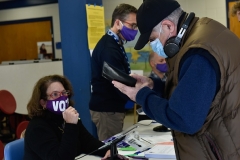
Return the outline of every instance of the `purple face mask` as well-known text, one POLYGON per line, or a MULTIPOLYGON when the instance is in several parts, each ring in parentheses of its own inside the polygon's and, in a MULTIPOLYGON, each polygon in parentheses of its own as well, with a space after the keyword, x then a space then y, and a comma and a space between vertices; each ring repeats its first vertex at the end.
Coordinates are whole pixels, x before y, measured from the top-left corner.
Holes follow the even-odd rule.
POLYGON ((134 40, 136 35, 137 35, 138 31, 138 30, 131 29, 126 27, 126 26, 123 25, 122 30, 120 31, 125 40, 130 41, 134 40))
POLYGON ((60 97, 54 100, 47 100, 46 108, 50 111, 56 114, 61 115, 62 115, 62 112, 66 110, 68 108, 69 104, 69 100, 67 96, 60 96, 60 97))
POLYGON ((166 63, 162 64, 157 64, 156 66, 157 70, 158 70, 163 73, 166 73, 168 69, 168 68, 166 63))

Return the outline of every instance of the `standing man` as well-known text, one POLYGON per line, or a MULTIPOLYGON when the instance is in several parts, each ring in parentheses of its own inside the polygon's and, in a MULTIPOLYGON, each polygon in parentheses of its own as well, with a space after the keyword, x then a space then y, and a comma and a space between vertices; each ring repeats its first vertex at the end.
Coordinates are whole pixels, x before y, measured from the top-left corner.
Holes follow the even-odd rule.
POLYGON ((159 122, 172 129, 172 132, 177 159, 188 160, 192 159, 207 160, 213 159, 224 160, 228 159, 235 160, 240 160, 239 150, 240 146, 240 141, 239 137, 240 133, 240 81, 239 77, 240 73, 240 58, 239 54, 240 48, 240 39, 227 28, 223 25, 207 17, 201 18, 195 17, 194 13, 188 14, 182 11, 178 2, 174 0, 145 0, 138 10, 137 19, 139 30, 141 34, 134 49, 141 49, 149 40, 153 51, 167 60, 168 68, 168 74, 165 89, 164 98, 160 97, 157 93, 161 85, 157 80, 142 76, 134 76, 138 81, 135 87, 129 87, 116 81, 113 81, 114 86, 127 95, 133 100, 143 107, 144 112, 151 118, 159 122))
MULTIPOLYGON (((149 62, 150 66, 152 69, 150 76, 151 77, 156 78, 160 78, 161 80, 161 81, 165 83, 166 79, 167 78, 165 74, 167 71, 168 70, 165 58, 164 58, 160 56, 158 56, 158 54, 154 52, 150 52, 149 57, 149 62)), ((166 132, 170 130, 165 126, 163 125, 159 125, 161 126, 157 126, 153 128, 153 131, 160 132, 166 132)))
POLYGON ((166 77, 165 73, 167 72, 167 66, 165 58, 164 58, 160 56, 158 56, 158 54, 154 52, 151 52, 149 55, 149 63, 152 70, 150 76, 150 77, 159 78, 164 82, 166 81, 166 77))
POLYGON ((231 15, 233 16, 237 16, 238 21, 240 22, 240 1, 239 1, 235 3, 231 11, 231 15))
POLYGON ((138 31, 136 20, 137 9, 131 5, 125 4, 119 4, 115 9, 112 15, 112 20, 111 27, 104 36, 100 39, 95 48, 92 54, 91 62, 92 68, 92 77, 91 82, 92 88, 92 92, 89 106, 92 120, 95 124, 97 128, 98 138, 102 141, 122 131, 125 114, 125 104, 130 99, 113 86, 111 82, 102 77, 102 73, 103 63, 105 61, 110 64, 122 71, 130 75, 130 66, 123 45, 125 41, 133 41, 138 31))

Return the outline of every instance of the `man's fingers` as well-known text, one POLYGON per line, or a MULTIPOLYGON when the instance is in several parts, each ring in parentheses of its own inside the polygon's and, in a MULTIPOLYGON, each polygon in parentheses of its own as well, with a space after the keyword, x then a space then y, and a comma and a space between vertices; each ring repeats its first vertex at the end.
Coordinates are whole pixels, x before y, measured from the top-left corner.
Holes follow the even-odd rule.
POLYGON ((116 88, 118 88, 121 92, 121 88, 122 90, 126 85, 123 84, 117 81, 112 81, 112 82, 116 88))

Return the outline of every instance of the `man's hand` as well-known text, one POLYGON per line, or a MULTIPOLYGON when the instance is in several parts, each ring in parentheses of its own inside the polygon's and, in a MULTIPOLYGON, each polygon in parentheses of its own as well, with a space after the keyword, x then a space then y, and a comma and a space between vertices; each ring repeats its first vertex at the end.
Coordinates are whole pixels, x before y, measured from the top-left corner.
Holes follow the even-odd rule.
POLYGON ((152 80, 153 79, 148 78, 148 77, 135 74, 131 74, 130 76, 131 76, 136 79, 137 79, 137 85, 138 85, 142 86, 140 85, 147 86, 151 89, 153 88, 154 84, 152 80))
POLYGON ((121 83, 116 81, 112 81, 112 82, 116 88, 117 88, 123 93, 127 95, 131 100, 136 101, 136 95, 140 89, 146 86, 152 89, 153 87, 153 81, 149 78, 144 76, 136 75, 138 74, 134 74, 130 76, 135 77, 133 78, 137 79, 137 82, 135 86, 136 87, 130 87, 125 85, 121 83))

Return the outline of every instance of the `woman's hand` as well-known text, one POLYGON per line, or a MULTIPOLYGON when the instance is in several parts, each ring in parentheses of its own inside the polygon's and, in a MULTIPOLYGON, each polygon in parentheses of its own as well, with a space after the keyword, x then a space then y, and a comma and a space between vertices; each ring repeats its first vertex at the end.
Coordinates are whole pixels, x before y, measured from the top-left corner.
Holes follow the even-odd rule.
MULTIPOLYGON (((108 150, 105 155, 101 160, 107 160, 110 156, 111 158, 110 150, 108 150)), ((127 160, 129 159, 124 156, 118 154, 118 158, 125 160, 127 160)))
POLYGON ((63 114, 63 118, 67 124, 68 123, 77 124, 78 122, 79 114, 76 109, 70 106, 70 107, 67 108, 62 114, 63 114))

